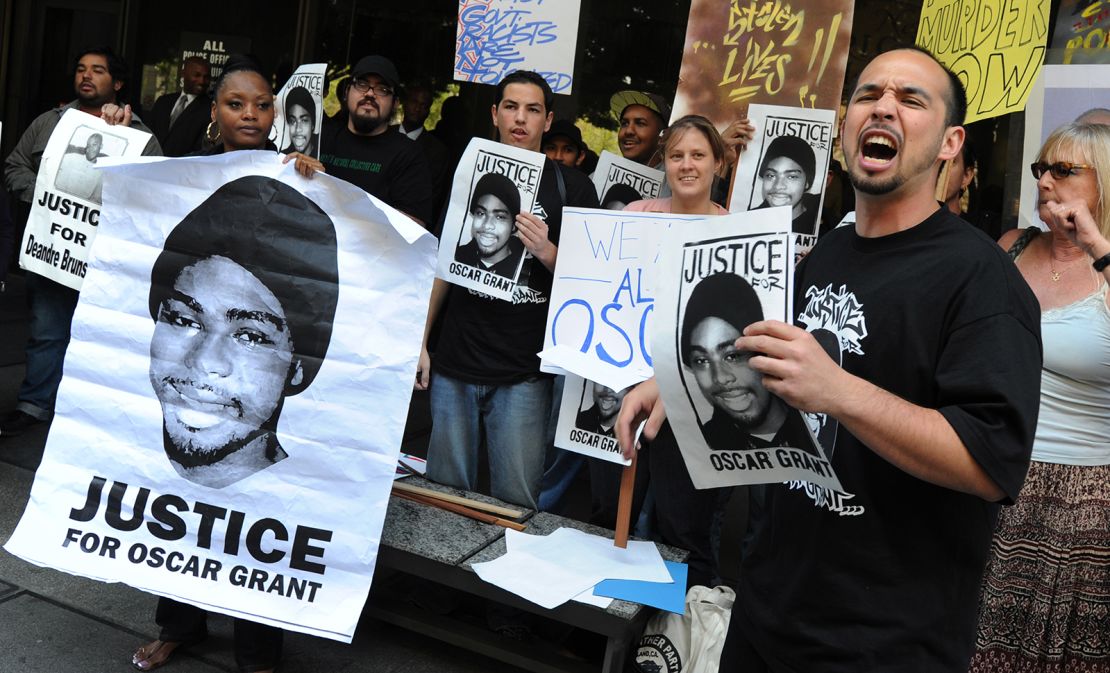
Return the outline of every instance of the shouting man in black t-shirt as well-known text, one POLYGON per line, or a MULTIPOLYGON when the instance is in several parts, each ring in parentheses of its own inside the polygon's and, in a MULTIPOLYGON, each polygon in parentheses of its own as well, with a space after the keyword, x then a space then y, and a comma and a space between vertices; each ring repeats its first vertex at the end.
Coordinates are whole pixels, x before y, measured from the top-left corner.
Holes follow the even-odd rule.
MULTIPOLYGON (((1016 499, 1028 467, 1038 408, 1041 359, 1038 303, 1013 264, 992 240, 936 204, 934 190, 941 163, 960 153, 967 100, 960 80, 925 51, 910 47, 880 54, 861 72, 840 131, 848 171, 856 192, 857 224, 831 231, 797 267, 795 302, 797 326, 765 320, 747 327, 736 348, 759 353, 748 361, 768 389, 793 406, 838 426, 833 447, 825 447, 844 492, 798 482, 767 487, 765 513, 758 521, 741 569, 739 589, 720 666, 722 671, 931 672, 964 673, 973 650, 979 586, 999 505, 1016 499), (823 329, 836 335, 841 364, 831 358, 812 333, 823 329)), ((654 436, 664 415, 653 382, 627 395, 617 429, 623 448, 630 450, 637 419, 651 415, 643 435, 654 436)))
MULTIPOLYGON (((476 488, 478 455, 482 427, 489 458, 491 491, 495 497, 535 509, 539 492, 553 392, 552 376, 540 373, 537 353, 542 350, 563 206, 597 207, 596 193, 585 175, 545 160, 534 211, 516 213, 514 236, 526 250, 511 302, 498 299, 474 291, 451 286, 437 278, 433 287, 425 339, 416 381, 417 389, 429 388, 433 423, 428 452, 428 477, 439 482, 471 490, 476 488), (450 287, 452 293, 444 311, 432 377, 426 337, 443 307, 450 287)), ((531 71, 516 71, 500 82, 491 114, 500 142, 538 153, 543 135, 552 121, 553 92, 541 75, 531 71)))
POLYGON ((325 165, 329 174, 352 183, 424 225, 430 222, 434 214, 431 175, 424 155, 414 141, 402 134, 389 131, 389 123, 397 103, 399 76, 393 63, 382 56, 372 55, 361 59, 352 70, 351 78, 339 89, 345 110, 334 119, 325 118, 320 139, 320 159, 325 165))

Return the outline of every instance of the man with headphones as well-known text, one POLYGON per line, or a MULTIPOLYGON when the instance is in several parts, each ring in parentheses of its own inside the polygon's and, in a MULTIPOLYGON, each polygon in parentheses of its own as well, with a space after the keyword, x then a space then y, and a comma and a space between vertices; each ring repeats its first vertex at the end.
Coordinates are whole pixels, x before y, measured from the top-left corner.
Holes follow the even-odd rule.
POLYGON ((388 133, 399 95, 399 77, 393 62, 381 56, 371 55, 361 59, 353 69, 350 77, 340 88, 340 98, 344 107, 334 120, 325 118, 321 138, 321 160, 325 165, 328 173, 352 183, 424 225, 432 221, 431 177, 425 157, 416 143, 401 133, 388 133))

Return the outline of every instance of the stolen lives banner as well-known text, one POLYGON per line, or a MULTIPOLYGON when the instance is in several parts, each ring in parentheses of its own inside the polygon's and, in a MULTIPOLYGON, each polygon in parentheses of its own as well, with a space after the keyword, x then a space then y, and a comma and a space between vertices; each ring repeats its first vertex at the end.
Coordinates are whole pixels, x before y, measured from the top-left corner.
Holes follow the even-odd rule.
POLYGON ((108 158, 138 158, 152 134, 122 126, 111 126, 98 118, 74 109, 64 113, 48 140, 37 177, 32 205, 22 240, 19 259, 21 267, 73 289, 80 290, 86 273, 89 251, 97 234, 101 214, 102 188, 102 160, 108 158))
POLYGON ((853 21, 854 0, 692 0, 672 120, 691 113, 706 116, 721 130, 738 118, 750 102, 812 108, 837 109, 840 105, 853 21))
POLYGON ((696 489, 797 480, 840 491, 840 483, 804 416, 762 386, 762 375, 748 364, 754 353, 738 350, 734 344, 748 325, 765 319, 793 323, 792 303, 794 263, 793 236, 786 206, 724 216, 671 231, 664 243, 657 278, 657 311, 652 330, 656 378, 668 417, 696 489))
POLYGON ((103 217, 73 325, 55 417, 26 511, 5 549, 32 563, 99 580, 117 582, 229 615, 350 643, 370 585, 415 371, 434 268, 434 239, 416 224, 348 183, 323 174, 304 179, 276 153, 240 151, 216 156, 105 168, 103 217))

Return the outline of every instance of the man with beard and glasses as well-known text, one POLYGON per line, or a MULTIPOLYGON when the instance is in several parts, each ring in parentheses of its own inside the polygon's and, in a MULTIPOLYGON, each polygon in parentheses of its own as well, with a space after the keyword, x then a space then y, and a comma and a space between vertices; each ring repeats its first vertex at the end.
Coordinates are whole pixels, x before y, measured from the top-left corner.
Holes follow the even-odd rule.
MULTIPOLYGON (((851 94, 840 133, 847 170, 856 192, 856 223, 830 231, 796 269, 794 306, 796 326, 772 320, 747 325, 735 347, 755 354, 748 362, 768 390, 796 409, 821 415, 838 427, 832 447, 825 446, 843 493, 801 482, 766 486, 765 515, 759 518, 740 570, 738 591, 720 664, 721 671, 965 672, 974 647, 979 588, 999 507, 1016 499, 1028 468, 1039 403, 1041 352, 1038 303, 1011 260, 995 242, 938 204, 934 197, 940 165, 962 150, 966 97, 960 79, 925 51, 912 46, 880 54, 864 67, 851 94), (811 332, 832 331, 841 354, 837 364, 811 332)), ((628 393, 617 429, 623 447, 631 450, 637 419, 650 417, 643 434, 652 438, 665 416, 654 381, 628 393)))
MULTIPOLYGON (((18 395, 16 408, 0 420, 0 438, 20 435, 28 428, 51 419, 62 372, 62 365, 69 341, 71 320, 78 298, 77 291, 33 273, 28 273, 25 282, 31 317, 26 353, 26 370, 18 395)), ((51 135, 63 114, 72 108, 99 118, 104 105, 117 103, 117 96, 123 87, 128 69, 126 64, 110 47, 85 47, 74 61, 74 85, 76 100, 39 115, 26 130, 4 164, 4 181, 6 189, 14 195, 23 207, 21 215, 25 218, 33 198, 42 156, 51 135)), ((143 151, 143 155, 162 155, 161 146, 152 135, 143 151)), ((136 115, 130 118, 130 127, 149 132, 136 115)))
POLYGON ((499 174, 487 173, 479 179, 473 191, 468 212, 471 222, 470 232, 471 240, 457 249, 455 256, 456 261, 515 280, 524 252, 524 244, 515 235, 515 220, 520 211, 520 195, 517 186, 508 178, 499 174))
POLYGON ((165 452, 175 470, 185 479, 213 488, 221 488, 239 481, 288 457, 275 434, 285 396, 301 393, 311 384, 327 352, 338 295, 336 233, 330 218, 299 192, 273 179, 253 175, 227 183, 183 219, 170 234, 151 271, 150 314, 157 324, 150 345, 150 381, 163 410, 165 452))
POLYGON ((329 174, 348 181, 424 225, 432 221, 434 199, 430 196, 433 188, 429 168, 423 153, 415 142, 403 134, 389 131, 399 94, 399 76, 393 62, 381 56, 371 55, 361 59, 352 70, 350 78, 340 87, 341 113, 333 119, 325 118, 320 139, 321 160, 329 174))

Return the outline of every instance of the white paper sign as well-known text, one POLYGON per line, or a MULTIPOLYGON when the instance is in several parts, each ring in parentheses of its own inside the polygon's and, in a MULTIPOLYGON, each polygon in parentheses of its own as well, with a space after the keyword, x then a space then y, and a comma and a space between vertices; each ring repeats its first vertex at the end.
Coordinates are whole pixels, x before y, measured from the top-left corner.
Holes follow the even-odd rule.
POLYGON ((1018 227, 1023 228, 1033 226, 1044 230, 1048 229, 1038 213, 1038 189, 1029 167, 1035 161, 1044 142, 1053 131, 1060 126, 1074 121, 1085 112, 1097 108, 1110 109, 1110 65, 1046 65, 1042 67, 1028 98, 1025 111, 1024 139, 1021 169, 1021 185, 1018 227))
POLYGON ((459 0, 458 19, 454 72, 454 80, 495 85, 506 75, 517 70, 535 70, 545 78, 555 93, 572 94, 574 65, 581 0, 536 1, 506 0, 459 0))
POLYGON ((569 373, 564 384, 554 443, 560 448, 628 466, 632 462, 623 458, 615 434, 614 426, 624 397, 630 388, 615 390, 602 384, 587 380, 569 373))
POLYGON ((831 110, 785 107, 773 105, 751 104, 748 115, 756 130, 753 140, 741 155, 734 179, 730 210, 737 212, 790 205, 793 232, 797 234, 796 245, 806 251, 816 242, 827 175, 835 131, 836 113, 831 110))
POLYGON ((327 63, 302 64, 280 90, 275 100, 275 115, 270 138, 282 153, 300 152, 318 159, 320 152, 319 137, 323 116, 323 89, 327 63))
POLYGON ((658 312, 652 330, 656 377, 667 414, 695 488, 801 480, 842 491, 837 478, 802 414, 768 391, 762 384, 762 375, 747 365, 752 353, 735 349, 734 343, 750 323, 771 319, 792 323, 794 254, 788 207, 781 207, 736 214, 672 230, 665 243, 658 275, 658 312))
POLYGON ((515 216, 521 212, 533 212, 546 156, 542 154, 483 139, 474 139, 469 144, 456 169, 439 251, 437 275, 447 281, 500 299, 511 300, 528 253, 516 234, 515 216))
POLYGON ((19 260, 21 267, 79 291, 86 274, 90 249, 96 237, 101 213, 102 172, 97 167, 100 160, 109 157, 140 157, 150 137, 150 133, 122 126, 111 126, 97 117, 72 109, 63 114, 49 139, 41 160, 31 209, 22 241, 19 260))
POLYGON ((304 179, 275 152, 243 152, 105 169, 102 228, 77 309, 53 424, 26 511, 5 549, 33 563, 135 588, 254 621, 350 643, 369 588, 410 396, 434 268, 434 239, 404 216, 347 183, 323 174, 304 179))
POLYGON ((601 155, 593 175, 593 180, 601 207, 608 210, 621 210, 631 201, 659 198, 665 179, 664 172, 625 158, 605 150, 601 155))
POLYGON ((559 373, 568 372, 619 390, 652 376, 652 359, 649 343, 650 326, 655 308, 655 283, 660 244, 666 229, 702 220, 705 216, 631 212, 620 212, 564 207, 559 252, 556 264, 541 367, 543 371, 559 373), (563 347, 568 357, 560 357, 556 347, 563 347))

